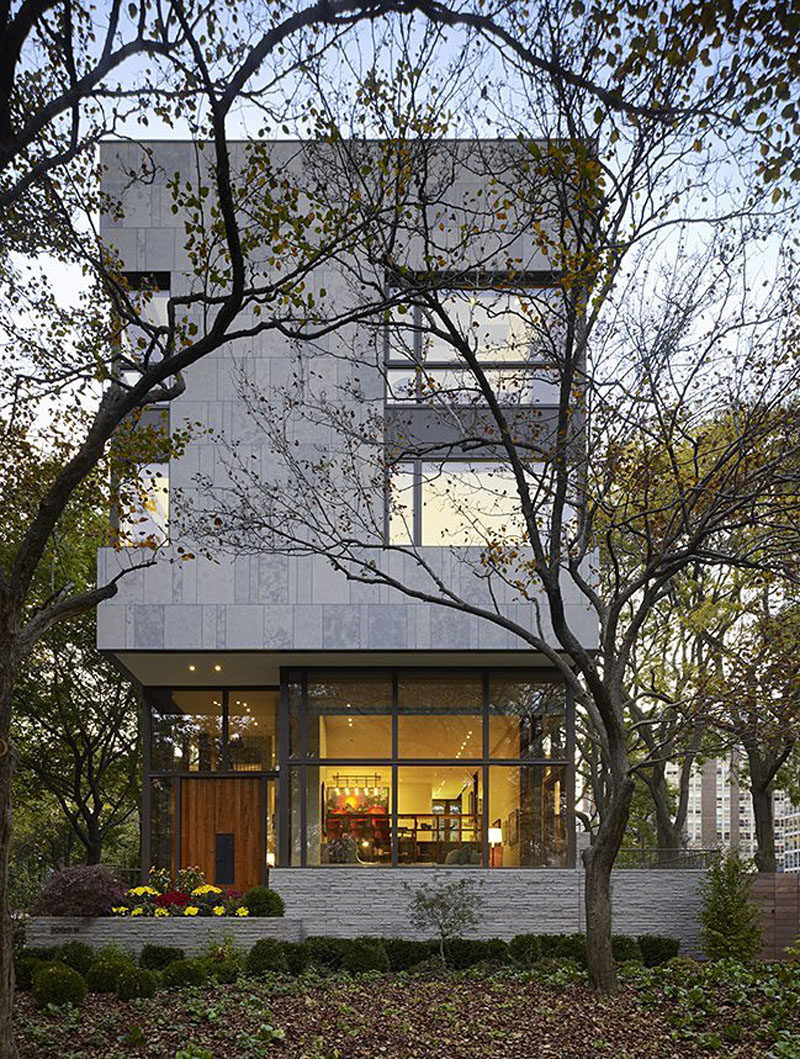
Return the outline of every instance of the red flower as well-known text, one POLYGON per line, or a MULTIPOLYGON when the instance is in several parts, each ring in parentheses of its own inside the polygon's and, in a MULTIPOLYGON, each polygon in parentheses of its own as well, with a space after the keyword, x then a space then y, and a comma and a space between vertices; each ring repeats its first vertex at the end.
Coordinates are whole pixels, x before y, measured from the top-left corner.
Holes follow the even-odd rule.
POLYGON ((174 890, 159 895, 155 897, 154 904, 161 907, 172 907, 170 906, 184 907, 188 905, 190 901, 190 895, 182 891, 174 890))
POLYGON ((224 890, 222 895, 224 900, 229 901, 240 900, 242 896, 241 892, 233 888, 229 888, 224 890))

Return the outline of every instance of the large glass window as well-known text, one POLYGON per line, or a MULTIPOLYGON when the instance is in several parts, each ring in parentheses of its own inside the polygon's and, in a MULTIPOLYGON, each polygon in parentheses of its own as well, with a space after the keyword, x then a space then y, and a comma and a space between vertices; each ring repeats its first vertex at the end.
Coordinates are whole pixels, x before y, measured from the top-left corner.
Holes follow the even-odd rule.
POLYGON ((122 546, 141 547, 156 547, 168 540, 169 516, 169 463, 162 462, 142 465, 137 468, 134 479, 120 487, 118 505, 118 541, 122 546))
POLYGON ((480 676, 460 676, 456 674, 400 674, 398 680, 398 758, 442 758, 463 759, 480 758, 482 754, 483 721, 482 712, 482 685, 480 676))
POLYGON ((442 765, 433 766, 402 766, 398 768, 398 803, 397 826, 398 863, 408 865, 441 865, 482 866, 483 785, 481 765, 442 765))
POLYGON ((489 770, 489 825, 490 865, 498 867, 563 867, 567 865, 568 841, 568 824, 566 794, 566 766, 520 765, 516 766, 492 766, 489 770))
POLYGON ((331 865, 554 866, 567 863, 572 818, 567 806, 567 723, 565 689, 530 671, 506 672, 405 670, 362 674, 308 671, 293 678, 289 698, 295 717, 292 728, 296 749, 289 787, 289 858, 292 864, 331 865))
POLYGON ((151 708, 151 772, 189 772, 270 771, 277 765, 277 730, 279 695, 278 690, 190 689, 151 688, 147 690, 151 708))

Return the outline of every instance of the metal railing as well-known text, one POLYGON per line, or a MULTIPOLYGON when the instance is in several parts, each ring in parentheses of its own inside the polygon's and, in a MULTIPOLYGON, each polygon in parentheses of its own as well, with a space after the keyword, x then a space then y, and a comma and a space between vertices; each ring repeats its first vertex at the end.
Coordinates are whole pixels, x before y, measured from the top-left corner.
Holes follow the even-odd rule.
POLYGON ((642 869, 690 869, 699 870, 708 868, 718 852, 716 849, 698 849, 694 848, 676 849, 664 849, 640 847, 621 848, 615 863, 615 868, 642 869))

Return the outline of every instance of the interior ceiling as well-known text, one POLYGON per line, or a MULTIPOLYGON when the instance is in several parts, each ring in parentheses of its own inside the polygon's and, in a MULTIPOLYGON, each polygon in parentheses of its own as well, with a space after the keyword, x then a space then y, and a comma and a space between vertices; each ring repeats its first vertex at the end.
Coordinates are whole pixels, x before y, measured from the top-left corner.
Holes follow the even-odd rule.
POLYGON ((519 668, 549 667, 546 658, 536 652, 535 651, 459 652, 435 651, 383 652, 354 651, 350 652, 212 652, 128 651, 107 653, 132 677, 145 686, 278 686, 280 678, 280 669, 293 666, 342 667, 425 667, 436 666, 457 668, 478 667, 519 668))

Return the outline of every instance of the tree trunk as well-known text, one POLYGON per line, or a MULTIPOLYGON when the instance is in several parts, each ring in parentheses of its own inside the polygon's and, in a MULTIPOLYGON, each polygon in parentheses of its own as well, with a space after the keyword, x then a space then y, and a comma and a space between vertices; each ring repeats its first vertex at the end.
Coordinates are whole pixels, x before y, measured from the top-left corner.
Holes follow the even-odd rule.
POLYGON ((751 795, 754 817, 756 841, 755 863, 759 872, 774 873, 776 869, 773 792, 772 781, 766 779, 767 769, 762 761, 754 759, 755 755, 748 753, 751 782, 751 795))
POLYGON ((99 828, 95 820, 90 820, 86 832, 86 854, 85 863, 88 865, 96 865, 101 863, 102 851, 102 841, 99 828))
POLYGON ((12 954, 12 926, 9 901, 8 880, 8 865, 12 826, 11 803, 11 788, 14 764, 14 753, 10 743, 11 697, 14 675, 7 638, 2 648, 7 657, 0 664, 0 751, 0 1059, 17 1059, 18 1054, 14 1040, 12 1021, 14 986, 14 978, 12 954))
POLYGON ((625 833, 634 789, 634 780, 626 773, 609 801, 594 843, 584 854, 585 874, 585 903, 587 942, 587 956, 590 984, 599 992, 610 994, 618 993, 618 983, 611 942, 612 928, 611 872, 625 833))

